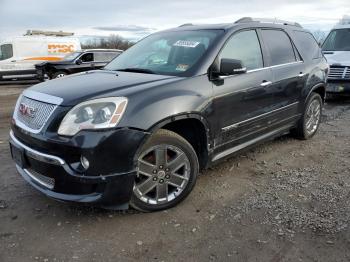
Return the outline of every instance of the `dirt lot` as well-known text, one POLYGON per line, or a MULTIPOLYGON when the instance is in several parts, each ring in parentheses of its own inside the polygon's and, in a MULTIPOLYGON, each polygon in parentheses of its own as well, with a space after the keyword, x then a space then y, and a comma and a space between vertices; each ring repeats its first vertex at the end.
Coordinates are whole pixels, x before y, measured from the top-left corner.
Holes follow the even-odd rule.
POLYGON ((350 101, 340 100, 327 103, 320 132, 311 141, 300 141, 287 136, 260 146, 252 151, 233 158, 205 172, 200 176, 193 192, 182 204, 168 211, 149 214, 133 212, 113 212, 93 208, 72 206, 49 199, 32 189, 16 172, 11 160, 7 142, 9 127, 9 116, 18 93, 23 87, 8 88, 3 86, 0 90, 0 261, 207 261, 350 261, 350 101))

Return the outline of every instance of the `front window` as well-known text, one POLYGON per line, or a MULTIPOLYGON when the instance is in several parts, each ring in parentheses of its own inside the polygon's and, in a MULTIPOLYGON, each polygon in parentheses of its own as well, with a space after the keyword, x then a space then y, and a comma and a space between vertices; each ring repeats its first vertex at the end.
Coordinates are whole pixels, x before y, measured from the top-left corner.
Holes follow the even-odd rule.
POLYGON ((82 52, 73 52, 71 53, 70 53, 63 57, 63 60, 67 61, 71 61, 77 58, 81 53, 82 52))
POLYGON ((84 63, 86 63, 94 61, 94 57, 93 53, 87 53, 83 54, 80 58, 80 60, 84 63))
POLYGON ((0 46, 0 60, 3 60, 8 59, 12 57, 13 57, 13 49, 12 44, 4 44, 0 46))
POLYGON ((349 28, 347 29, 340 29, 332 30, 326 39, 322 47, 323 52, 324 51, 350 51, 350 30, 349 28))
POLYGON ((263 66, 263 59, 259 40, 255 30, 250 30, 246 31, 243 31, 236 34, 228 41, 219 56, 220 60, 225 58, 232 59, 236 59, 241 61, 243 65, 248 70, 252 70, 264 67, 263 66))
POLYGON ((105 69, 109 70, 130 71, 136 71, 167 75, 182 75, 196 66, 196 65, 204 55, 208 49, 222 30, 197 30, 195 31, 185 31, 156 33, 144 39, 120 55, 106 66, 105 69))

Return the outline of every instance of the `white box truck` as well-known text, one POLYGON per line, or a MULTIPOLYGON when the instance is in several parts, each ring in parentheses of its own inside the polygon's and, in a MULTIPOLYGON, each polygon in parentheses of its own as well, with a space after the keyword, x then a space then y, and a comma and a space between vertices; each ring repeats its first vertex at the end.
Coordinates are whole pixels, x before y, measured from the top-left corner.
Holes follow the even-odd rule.
POLYGON ((54 61, 61 60, 66 55, 70 53, 81 49, 79 38, 73 37, 47 36, 39 35, 28 35, 13 38, 0 43, 0 81, 18 80, 35 79, 36 75, 35 68, 35 64, 45 61, 54 61))

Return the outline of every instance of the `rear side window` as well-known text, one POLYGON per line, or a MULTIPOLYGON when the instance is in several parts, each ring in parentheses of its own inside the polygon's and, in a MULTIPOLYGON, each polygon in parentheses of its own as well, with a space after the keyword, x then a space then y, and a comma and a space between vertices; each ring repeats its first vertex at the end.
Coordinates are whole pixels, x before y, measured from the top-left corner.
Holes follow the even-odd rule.
POLYGON ((273 30, 267 29, 269 30, 261 30, 264 41, 266 44, 269 51, 270 55, 271 66, 276 65, 284 64, 294 62, 296 61, 296 59, 293 46, 288 36, 284 31, 278 30, 273 30))
POLYGON ((263 67, 263 61, 262 54, 258 37, 255 30, 250 30, 248 31, 243 31, 233 35, 228 41, 219 56, 220 61, 223 58, 229 59, 233 59, 242 60, 243 66, 247 68, 247 70, 251 70, 261 68, 263 67))
POLYGON ((115 57, 119 55, 119 53, 115 52, 98 52, 94 53, 94 61, 97 62, 108 62, 115 58, 115 57))
POLYGON ((308 32, 300 31, 294 31, 294 40, 296 45, 298 49, 301 53, 304 59, 310 60, 311 59, 316 59, 321 57, 321 50, 318 44, 312 34, 308 32))

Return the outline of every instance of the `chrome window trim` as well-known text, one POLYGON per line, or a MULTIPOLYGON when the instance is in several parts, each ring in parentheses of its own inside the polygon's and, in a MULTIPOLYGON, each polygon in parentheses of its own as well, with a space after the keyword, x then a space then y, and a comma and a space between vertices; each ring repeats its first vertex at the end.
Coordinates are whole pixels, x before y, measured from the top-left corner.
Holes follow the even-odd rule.
POLYGON ((220 79, 224 79, 232 77, 246 74, 260 71, 269 69, 273 69, 274 68, 286 66, 296 64, 304 63, 305 62, 301 60, 299 61, 298 61, 287 63, 276 65, 265 67, 260 68, 256 69, 249 70, 245 73, 241 74, 237 74, 226 76, 219 76, 220 79))
POLYGON ((225 132, 234 128, 236 128, 240 126, 240 125, 253 120, 263 117, 276 112, 283 110, 296 105, 300 103, 299 102, 295 102, 293 103, 288 105, 262 114, 236 123, 222 128, 221 130, 224 132, 225 132))
POLYGON ((11 129, 10 134, 10 142, 12 139, 12 142, 23 148, 28 154, 31 157, 39 161, 55 165, 65 165, 65 161, 64 160, 60 158, 55 156, 42 153, 31 148, 25 145, 18 140, 14 135, 13 131, 11 129))

